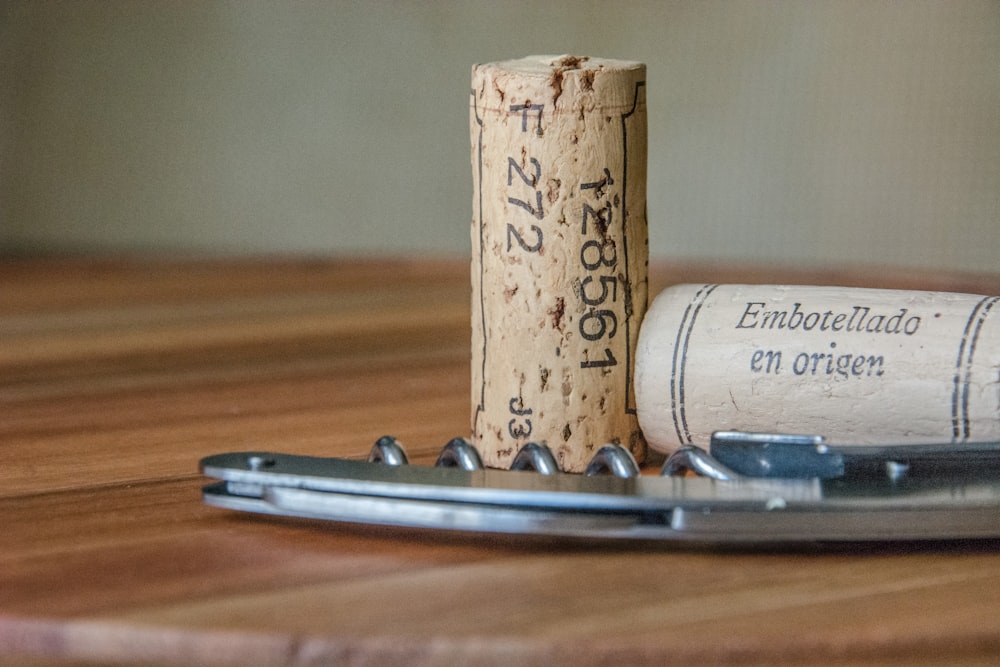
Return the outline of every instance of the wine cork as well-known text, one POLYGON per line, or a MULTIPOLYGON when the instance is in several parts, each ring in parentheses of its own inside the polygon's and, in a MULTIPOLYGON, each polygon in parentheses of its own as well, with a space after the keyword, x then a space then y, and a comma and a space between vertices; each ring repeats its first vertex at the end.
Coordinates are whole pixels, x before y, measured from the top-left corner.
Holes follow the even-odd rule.
POLYGON ((548 446, 565 472, 582 471, 593 454, 605 443, 625 444, 640 461, 646 451, 637 420, 632 381, 635 344, 647 301, 648 247, 645 214, 646 150, 645 65, 633 62, 569 56, 537 56, 475 66, 472 71, 471 136, 474 185, 472 236, 472 436, 486 466, 507 468, 521 446, 531 441, 548 446))
POLYGON ((643 324, 637 353, 636 388, 640 423, 651 446, 666 453, 687 444, 706 445, 715 429, 820 435, 837 444, 904 444, 958 442, 1000 438, 1000 297, 933 292, 804 286, 742 285, 682 285, 667 289, 655 299, 643 324))

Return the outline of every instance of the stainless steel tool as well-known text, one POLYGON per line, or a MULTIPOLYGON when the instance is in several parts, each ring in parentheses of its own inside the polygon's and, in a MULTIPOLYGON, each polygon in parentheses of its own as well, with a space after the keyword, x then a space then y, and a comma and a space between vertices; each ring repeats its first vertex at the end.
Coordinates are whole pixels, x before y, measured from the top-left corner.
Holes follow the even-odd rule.
POLYGON ((827 447, 819 437, 716 432, 709 451, 688 447, 667 459, 661 475, 642 474, 627 450, 614 444, 600 448, 584 475, 561 473, 549 449, 534 443, 522 448, 510 470, 484 469, 474 448, 467 440, 457 438, 446 444, 435 466, 408 465, 404 450, 391 436, 377 440, 367 461, 255 452, 219 454, 201 460, 203 474, 220 481, 203 489, 207 504, 236 510, 342 522, 491 534, 518 534, 591 540, 633 540, 749 545, 775 543, 962 539, 1000 537, 1000 443, 850 448, 827 447))

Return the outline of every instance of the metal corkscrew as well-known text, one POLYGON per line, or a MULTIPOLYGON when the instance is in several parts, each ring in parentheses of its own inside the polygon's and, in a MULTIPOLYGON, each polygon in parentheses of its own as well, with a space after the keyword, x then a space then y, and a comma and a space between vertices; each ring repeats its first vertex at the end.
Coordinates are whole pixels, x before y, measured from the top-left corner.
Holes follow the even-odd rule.
POLYGON ((817 436, 716 432, 708 450, 686 447, 667 459, 660 474, 644 474, 626 448, 612 444, 599 448, 583 475, 562 473, 552 453, 541 443, 528 443, 518 452, 509 470, 484 468, 476 448, 463 437, 447 442, 433 466, 410 465, 401 443, 388 436, 375 441, 367 461, 258 452, 223 453, 201 460, 203 474, 220 481, 204 488, 203 498, 207 504, 230 509, 340 522, 493 534, 537 535, 558 538, 752 545, 774 543, 1000 538, 1000 443, 867 447, 832 447, 817 436))

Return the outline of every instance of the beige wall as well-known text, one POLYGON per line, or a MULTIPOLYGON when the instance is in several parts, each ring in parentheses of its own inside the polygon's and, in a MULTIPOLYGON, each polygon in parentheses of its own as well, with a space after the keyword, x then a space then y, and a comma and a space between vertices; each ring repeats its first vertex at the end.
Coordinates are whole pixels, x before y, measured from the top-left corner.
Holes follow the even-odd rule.
POLYGON ((471 63, 537 53, 573 53, 642 60, 648 64, 650 237, 653 257, 763 260, 797 264, 849 262, 994 271, 1000 243, 1000 3, 994 1, 888 2, 329 2, 107 2, 0 2, 0 252, 69 251, 137 251, 215 253, 467 253, 471 198, 467 101, 471 63))

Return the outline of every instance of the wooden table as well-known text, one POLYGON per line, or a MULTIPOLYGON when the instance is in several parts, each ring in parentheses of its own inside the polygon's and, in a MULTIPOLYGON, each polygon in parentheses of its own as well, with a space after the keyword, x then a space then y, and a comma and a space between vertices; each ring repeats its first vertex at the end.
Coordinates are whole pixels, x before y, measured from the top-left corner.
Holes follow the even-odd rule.
MULTIPOLYGON (((447 438, 469 431, 469 288, 465 261, 19 261, 0 265, 0 663, 105 662, 195 664, 593 664, 729 662, 982 662, 1000 660, 1000 556, 997 542, 744 552, 668 549, 554 547, 503 540, 429 536, 246 515, 202 505, 197 460, 210 453, 265 448, 292 453, 363 457, 380 434, 398 435, 416 463, 429 463, 447 438)), ((865 284, 1000 293, 1000 277, 876 271, 793 271, 676 265, 654 268, 653 292, 679 281, 755 281, 865 284)))

